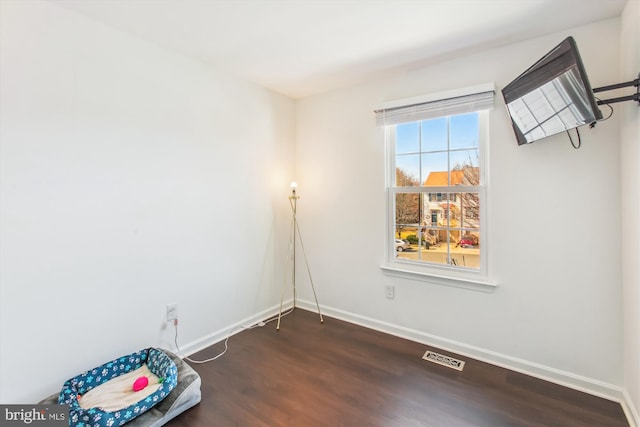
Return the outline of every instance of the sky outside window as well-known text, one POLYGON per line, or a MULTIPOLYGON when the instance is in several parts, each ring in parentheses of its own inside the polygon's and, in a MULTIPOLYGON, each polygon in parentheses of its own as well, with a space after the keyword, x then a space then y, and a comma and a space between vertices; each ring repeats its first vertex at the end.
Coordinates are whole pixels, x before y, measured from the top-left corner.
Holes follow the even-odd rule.
POLYGON ((431 172, 447 172, 458 166, 464 165, 479 166, 479 119, 478 112, 403 124, 396 126, 396 166, 423 185, 431 172))

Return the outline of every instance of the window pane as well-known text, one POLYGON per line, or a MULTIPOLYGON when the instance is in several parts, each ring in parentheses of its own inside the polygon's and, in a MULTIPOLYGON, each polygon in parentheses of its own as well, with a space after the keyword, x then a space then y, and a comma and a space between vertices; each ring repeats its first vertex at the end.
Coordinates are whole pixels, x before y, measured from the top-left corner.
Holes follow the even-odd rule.
POLYGON ((440 153, 422 154, 421 183, 425 186, 448 186, 448 156, 446 152, 440 153))
POLYGON ((479 166, 479 157, 478 150, 463 150, 459 151, 451 152, 451 163, 452 167, 451 178, 451 185, 480 185, 479 166))
POLYGON ((424 202, 424 211, 427 225, 434 227, 448 227, 449 209, 448 193, 427 193, 424 202))
POLYGON ((461 150, 450 151, 450 162, 452 170, 459 169, 463 167, 468 166, 479 167, 479 149, 459 149, 461 150))
POLYGON ((479 117, 478 113, 471 113, 467 114, 450 117, 450 149, 467 148, 475 148, 479 147, 479 127, 478 123, 479 117))
POLYGON ((396 157, 396 186, 416 186, 420 185, 420 155, 401 155, 396 157))
POLYGON ((475 268, 480 268, 480 233, 476 230, 472 231, 466 230, 461 230, 459 233, 459 238, 457 242, 451 242, 451 250, 450 255, 452 264, 462 267, 475 268))
POLYGON ((446 265, 448 258, 446 240, 442 241, 440 237, 444 236, 444 230, 433 227, 427 227, 426 232, 423 233, 423 244, 420 251, 420 260, 427 263, 446 265))
POLYGON ((458 200, 457 205, 460 211, 459 218, 461 227, 469 229, 478 229, 480 224, 480 201, 478 193, 458 193, 455 195, 458 200))
POLYGON ((447 150, 448 145, 447 141, 448 137, 447 124, 447 117, 440 118, 422 121, 422 144, 421 148, 423 152, 438 151, 447 150))
POLYGON ((439 233, 439 229, 435 227, 424 227, 422 233, 422 239, 427 250, 428 249, 435 249, 440 243, 439 233))
POLYGON ((404 239, 406 236, 407 227, 413 227, 414 233, 419 223, 420 213, 419 215, 420 207, 420 193, 397 193, 395 199, 395 206, 396 220, 395 224, 396 232, 396 238, 404 239))
POLYGON ((420 151, 419 131, 419 122, 412 122, 414 123, 401 124, 396 126, 396 154, 417 153, 420 151))
POLYGON ((425 213, 427 216, 426 225, 434 227, 442 224, 442 211, 439 207, 437 202, 440 201, 442 196, 441 193, 429 193, 427 198, 425 202, 425 213))

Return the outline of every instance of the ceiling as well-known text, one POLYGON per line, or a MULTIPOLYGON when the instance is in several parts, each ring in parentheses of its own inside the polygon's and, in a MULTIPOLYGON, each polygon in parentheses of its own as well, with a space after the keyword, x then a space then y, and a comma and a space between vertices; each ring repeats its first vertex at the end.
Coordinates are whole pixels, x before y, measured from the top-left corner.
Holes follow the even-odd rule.
POLYGON ((299 98, 371 80, 392 73, 431 63, 479 49, 491 48, 620 15, 627 0, 119 0, 49 0, 66 8, 164 47, 226 70, 248 80, 293 98, 299 98))

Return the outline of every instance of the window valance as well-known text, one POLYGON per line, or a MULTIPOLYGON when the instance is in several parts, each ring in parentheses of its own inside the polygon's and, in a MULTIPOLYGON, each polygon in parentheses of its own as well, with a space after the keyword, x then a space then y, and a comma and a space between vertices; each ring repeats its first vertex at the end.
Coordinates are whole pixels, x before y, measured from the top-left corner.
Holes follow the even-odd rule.
POLYGON ((377 127, 404 123, 472 112, 493 109, 495 92, 492 84, 471 88, 475 92, 469 93, 464 90, 453 92, 446 93, 390 102, 375 110, 377 127))

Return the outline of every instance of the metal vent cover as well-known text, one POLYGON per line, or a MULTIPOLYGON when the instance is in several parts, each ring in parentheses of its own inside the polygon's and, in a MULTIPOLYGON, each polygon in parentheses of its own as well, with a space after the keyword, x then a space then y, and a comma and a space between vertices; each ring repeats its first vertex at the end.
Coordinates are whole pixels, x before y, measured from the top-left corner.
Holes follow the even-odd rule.
POLYGON ((466 362, 454 358, 449 356, 444 355, 428 350, 427 350, 422 358, 425 360, 457 370, 462 371, 466 362))

